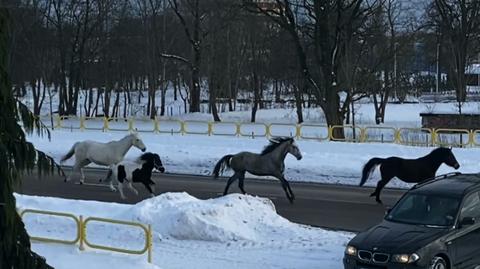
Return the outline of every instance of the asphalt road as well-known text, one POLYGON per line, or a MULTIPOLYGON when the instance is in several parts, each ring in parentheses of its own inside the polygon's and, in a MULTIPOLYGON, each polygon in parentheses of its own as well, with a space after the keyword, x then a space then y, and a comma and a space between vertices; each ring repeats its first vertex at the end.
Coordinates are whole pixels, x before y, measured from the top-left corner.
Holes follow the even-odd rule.
MULTIPOLYGON (((330 229, 352 231, 356 232, 364 230, 380 221, 384 215, 386 207, 393 205, 404 192, 403 190, 387 189, 382 192, 382 198, 384 205, 377 204, 369 195, 373 190, 367 187, 344 186, 325 184, 290 182, 291 186, 296 198, 294 204, 289 203, 279 182, 271 180, 245 179, 245 189, 249 194, 270 198, 274 203, 279 214, 291 221, 330 229)), ((86 169, 86 184, 82 185, 78 184, 78 180, 73 180, 67 183, 63 182, 63 177, 52 175, 40 177, 36 174, 24 176, 21 186, 15 187, 18 193, 33 195, 50 196, 73 199, 92 200, 111 202, 128 203, 132 204, 149 197, 143 185, 135 187, 140 191, 138 197, 126 190, 127 200, 121 200, 118 193, 110 191, 107 185, 100 184, 98 180, 106 175, 106 169, 86 169)), ((205 199, 217 197, 222 194, 226 183, 226 177, 216 180, 203 176, 167 174, 155 174, 153 179, 156 183, 155 192, 158 194, 166 192, 180 192, 184 191, 198 198, 205 199)), ((237 185, 232 184, 229 192, 239 192, 237 185)), ((68 175, 69 169, 65 169, 68 175)))

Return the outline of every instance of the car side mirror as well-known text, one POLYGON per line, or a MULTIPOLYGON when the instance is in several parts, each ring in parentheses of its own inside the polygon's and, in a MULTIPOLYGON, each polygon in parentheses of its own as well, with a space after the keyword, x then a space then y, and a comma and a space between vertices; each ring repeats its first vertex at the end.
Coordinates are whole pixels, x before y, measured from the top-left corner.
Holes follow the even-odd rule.
POLYGON ((471 217, 463 217, 465 218, 461 219, 460 223, 459 228, 463 228, 462 227, 471 225, 475 224, 475 218, 471 217))

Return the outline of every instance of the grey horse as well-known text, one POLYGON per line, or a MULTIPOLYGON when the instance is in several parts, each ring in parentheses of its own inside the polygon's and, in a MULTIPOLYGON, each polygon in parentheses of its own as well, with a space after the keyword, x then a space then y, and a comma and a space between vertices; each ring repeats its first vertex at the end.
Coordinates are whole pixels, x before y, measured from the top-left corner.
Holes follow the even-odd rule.
POLYGON ((266 146, 260 154, 249 152, 241 152, 234 155, 225 155, 216 163, 213 173, 213 177, 217 179, 222 172, 228 168, 234 170, 234 175, 229 178, 223 194, 226 195, 231 184, 237 179, 239 180, 239 188, 243 194, 245 194, 244 183, 245 173, 248 172, 254 175, 261 176, 272 176, 280 180, 280 181, 288 199, 292 204, 295 197, 284 175, 284 160, 287 154, 289 153, 296 157, 298 161, 302 159, 302 155, 298 147, 293 138, 283 137, 269 139, 270 144, 266 146))

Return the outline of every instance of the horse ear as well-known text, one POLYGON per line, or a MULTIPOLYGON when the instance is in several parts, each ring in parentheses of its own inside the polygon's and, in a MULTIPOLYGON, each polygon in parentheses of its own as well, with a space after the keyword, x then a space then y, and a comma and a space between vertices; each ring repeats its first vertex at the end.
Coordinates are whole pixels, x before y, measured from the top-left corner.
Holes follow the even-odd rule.
POLYGON ((273 137, 268 140, 272 143, 279 143, 278 139, 277 141, 278 138, 277 137, 273 137))

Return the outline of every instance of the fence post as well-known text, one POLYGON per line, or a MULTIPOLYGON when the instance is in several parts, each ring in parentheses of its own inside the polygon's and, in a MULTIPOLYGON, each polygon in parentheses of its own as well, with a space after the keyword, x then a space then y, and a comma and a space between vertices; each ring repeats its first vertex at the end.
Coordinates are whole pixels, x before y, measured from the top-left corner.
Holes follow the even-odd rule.
POLYGON ((180 121, 180 126, 181 124, 180 129, 180 131, 183 136, 186 132, 186 125, 185 121, 180 121))
POLYGON ((79 232, 80 244, 79 249, 82 251, 86 250, 85 249, 84 244, 85 238, 85 234, 86 228, 84 224, 83 217, 84 216, 80 215, 79 220, 79 228, 78 226, 79 232))
MULTIPOLYGON (((432 128, 431 130, 430 128, 431 132, 432 146, 434 146, 438 144, 437 139, 437 133, 436 129, 432 128)), ((427 138, 427 147, 429 143, 428 142, 428 135, 427 138)))
POLYGON ((133 127, 134 119, 135 118, 131 117, 128 119, 128 131, 133 131, 133 127))
POLYGON ((103 119, 104 122, 103 127, 104 131, 108 131, 109 128, 108 119, 109 118, 105 117, 103 119))
POLYGON ((241 124, 237 122, 236 124, 235 122, 236 126, 236 135, 239 136, 240 136, 241 132, 241 124))
POLYGON ((301 136, 301 128, 302 128, 301 124, 296 124, 296 128, 294 129, 296 129, 296 133, 295 135, 298 140, 301 136))
POLYGON ((148 230, 147 238, 148 242, 148 246, 147 253, 148 257, 147 258, 149 263, 152 263, 152 249, 153 243, 152 228, 150 223, 148 226, 147 232, 148 230))
POLYGON ((210 137, 213 133, 213 123, 209 121, 208 124, 208 134, 210 137))
POLYGON ((470 130, 469 135, 469 141, 468 145, 473 147, 474 145, 474 130, 470 130))
POLYGON ((155 116, 154 119, 154 131, 155 133, 159 133, 160 132, 159 127, 160 124, 159 123, 157 116, 155 116))
MULTIPOLYGON (((360 128, 360 138, 359 142, 362 143, 366 142, 367 138, 367 135, 366 128, 360 128)), ((354 128, 355 130, 355 127, 354 128)))
POLYGON ((395 128, 394 143, 399 144, 401 144, 401 138, 400 129, 395 128))
POLYGON ((55 128, 61 128, 62 126, 62 119, 60 115, 56 115, 56 124, 55 128))
POLYGON ((80 129, 82 132, 85 128, 85 118, 86 117, 82 116, 80 118, 80 129))

